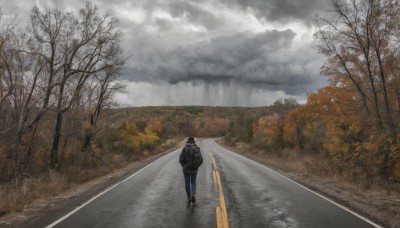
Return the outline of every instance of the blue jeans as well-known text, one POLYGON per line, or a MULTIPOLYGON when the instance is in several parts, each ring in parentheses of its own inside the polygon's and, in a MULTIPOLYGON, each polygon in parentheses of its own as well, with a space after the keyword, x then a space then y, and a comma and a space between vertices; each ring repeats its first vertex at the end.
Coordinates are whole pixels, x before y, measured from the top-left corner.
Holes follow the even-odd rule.
POLYGON ((185 184, 186 193, 190 196, 190 193, 195 193, 196 191, 196 181, 197 173, 193 173, 195 174, 184 174, 185 184))

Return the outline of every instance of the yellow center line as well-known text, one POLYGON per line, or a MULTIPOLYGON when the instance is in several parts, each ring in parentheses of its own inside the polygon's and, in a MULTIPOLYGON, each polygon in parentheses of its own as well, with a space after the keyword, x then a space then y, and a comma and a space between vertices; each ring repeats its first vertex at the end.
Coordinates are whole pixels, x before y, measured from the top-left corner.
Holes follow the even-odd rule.
POLYGON ((213 174, 214 188, 214 192, 217 192, 217 187, 216 176, 216 172, 217 171, 213 170, 213 174))
POLYGON ((222 228, 224 226, 223 223, 222 218, 221 211, 220 207, 216 207, 216 216, 217 228, 221 228, 220 227, 222 228))
POLYGON ((219 188, 219 192, 220 204, 222 218, 223 226, 221 227, 227 228, 229 227, 228 222, 227 214, 226 209, 224 197, 222 189, 222 185, 221 184, 219 172, 216 172, 216 175, 219 188))
POLYGON ((229 228, 228 220, 227 215, 225 203, 220 176, 219 172, 218 172, 214 156, 211 154, 212 159, 214 168, 213 172, 214 186, 214 190, 216 190, 216 186, 217 184, 219 195, 219 197, 220 203, 218 207, 216 207, 216 216, 217 228, 229 228))
POLYGON ((213 155, 212 156, 213 164, 214 170, 217 170, 216 162, 213 155))

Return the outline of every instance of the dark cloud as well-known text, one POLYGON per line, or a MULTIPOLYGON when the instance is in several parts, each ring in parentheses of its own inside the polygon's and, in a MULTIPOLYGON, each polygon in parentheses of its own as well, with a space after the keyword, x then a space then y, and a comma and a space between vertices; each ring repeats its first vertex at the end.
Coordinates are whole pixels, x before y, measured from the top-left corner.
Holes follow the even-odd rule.
POLYGON ((208 30, 212 30, 222 26, 225 22, 212 13, 204 9, 199 5, 192 2, 173 2, 168 4, 166 8, 171 14, 173 17, 184 18, 193 23, 197 25, 203 26, 207 28, 208 30))
MULTIPOLYGON (((176 88, 192 90, 196 86, 200 87, 197 92, 212 93, 198 100, 199 104, 211 104, 213 95, 223 94, 216 104, 220 105, 225 101, 231 105, 238 104, 262 104, 264 101, 251 101, 251 99, 265 99, 262 94, 288 94, 301 97, 323 85, 326 81, 318 73, 323 60, 311 47, 311 37, 307 32, 311 32, 316 13, 323 14, 327 7, 325 0, 164 0, 151 1, 147 0, 92 0, 102 12, 108 11, 120 19, 120 27, 123 33, 122 45, 126 56, 131 56, 127 61, 124 78, 134 85, 152 84, 158 90, 165 88, 165 94, 176 94, 168 90, 176 88), (239 94, 234 92, 244 87, 239 94), (256 91, 254 96, 252 89, 256 91)), ((22 20, 28 20, 30 11, 35 2, 39 7, 54 6, 71 11, 77 12, 78 8, 83 7, 86 2, 78 0, 37 0, 28 4, 24 1, 0 0, 7 13, 18 13, 22 20)), ((142 87, 150 90, 149 94, 141 90, 146 95, 141 98, 143 103, 155 97, 146 97, 154 93, 152 86, 142 87)), ((179 104, 180 96, 172 96, 165 102, 179 104)), ((188 99, 183 103, 187 104, 192 99, 188 99)))
POLYGON ((244 10, 253 12, 260 18, 264 18, 268 22, 279 22, 283 23, 295 20, 302 21, 308 24, 313 24, 315 21, 315 14, 325 14, 328 8, 327 0, 222 0, 227 4, 239 7, 244 10))
POLYGON ((305 47, 301 57, 297 57, 293 52, 292 42, 295 36, 294 32, 290 30, 280 31, 272 30, 257 34, 240 33, 229 36, 218 37, 209 41, 200 42, 180 48, 157 53, 143 53, 140 58, 141 62, 135 62, 127 69, 131 74, 128 80, 147 81, 166 81, 173 84, 181 82, 190 82, 201 81, 211 83, 215 82, 232 81, 249 84, 255 87, 262 87, 277 91, 282 90, 289 94, 296 94, 304 93, 318 76, 318 72, 313 71, 313 66, 309 67, 307 65, 313 62, 312 52, 308 51, 310 47, 305 47))

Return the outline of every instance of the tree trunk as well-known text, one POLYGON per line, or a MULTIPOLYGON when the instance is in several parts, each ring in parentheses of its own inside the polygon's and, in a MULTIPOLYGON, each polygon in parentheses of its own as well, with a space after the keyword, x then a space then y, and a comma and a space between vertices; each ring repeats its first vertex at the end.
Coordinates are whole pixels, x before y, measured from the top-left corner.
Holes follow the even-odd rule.
POLYGON ((348 77, 349 77, 353 84, 354 85, 356 86, 357 90, 361 96, 362 97, 363 105, 366 109, 367 113, 369 113, 369 109, 367 103, 367 96, 364 92, 359 84, 355 79, 355 78, 347 66, 345 61, 339 53, 336 53, 336 55, 339 59, 342 65, 346 72, 348 77))
POLYGON ((368 73, 370 83, 373 95, 374 107, 379 128, 382 128, 382 120, 379 108, 379 105, 378 98, 375 86, 375 81, 372 74, 370 61, 369 61, 367 53, 365 53, 365 58, 367 58, 366 63, 367 63, 368 73))
POLYGON ((399 89, 396 82, 395 84, 394 82, 394 89, 397 100, 397 116, 398 120, 397 118, 398 122, 400 119, 400 95, 398 91, 399 91, 399 89))
POLYGON ((24 131, 25 122, 26 118, 26 108, 23 104, 21 112, 19 116, 17 132, 16 136, 13 141, 13 144, 20 144, 22 140, 22 136, 24 131))
POLYGON ((58 112, 57 114, 56 123, 54 134, 53 143, 51 151, 50 167, 54 168, 57 166, 58 158, 58 151, 59 143, 61 135, 62 117, 63 113, 62 112, 58 112))
POLYGON ((90 120, 90 127, 87 132, 85 139, 84 149, 85 148, 87 148, 92 143, 93 139, 95 136, 97 128, 97 122, 100 114, 102 110, 104 100, 104 96, 103 91, 105 90, 102 90, 101 94, 97 103, 95 110, 91 115, 90 120))
POLYGON ((394 122, 390 111, 388 95, 387 88, 384 71, 383 66, 384 68, 382 61, 380 57, 380 53, 377 51, 376 53, 379 65, 380 71, 380 76, 382 84, 384 97, 384 101, 386 110, 388 117, 388 124, 389 128, 394 128, 394 122))
POLYGON ((37 122, 33 128, 33 133, 32 131, 31 138, 29 144, 29 148, 28 148, 26 157, 24 170, 26 173, 29 169, 31 161, 33 148, 34 144, 34 141, 37 128, 39 122, 37 122))
POLYGON ((93 132, 95 127, 94 124, 94 117, 95 119, 94 115, 96 115, 92 113, 90 117, 90 124, 91 124, 89 129, 88 129, 86 134, 85 136, 85 140, 83 148, 85 149, 85 148, 89 147, 92 141, 94 134, 93 132))

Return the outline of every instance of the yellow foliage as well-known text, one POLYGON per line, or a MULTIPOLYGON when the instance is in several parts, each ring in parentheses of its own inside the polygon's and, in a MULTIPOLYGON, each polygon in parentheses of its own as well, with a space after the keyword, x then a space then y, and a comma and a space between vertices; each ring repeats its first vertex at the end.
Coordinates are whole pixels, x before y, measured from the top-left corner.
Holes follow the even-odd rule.
POLYGON ((123 123, 120 129, 121 133, 120 132, 121 141, 130 148, 134 151, 139 151, 143 149, 148 149, 154 146, 159 142, 159 138, 158 134, 162 132, 162 127, 161 120, 157 119, 159 120, 154 121, 149 124, 144 128, 143 132, 140 132, 135 123, 123 123))
POLYGON ((153 121, 145 128, 145 132, 148 133, 153 132, 151 133, 160 134, 162 132, 163 128, 162 123, 160 119, 156 119, 158 120, 153 121))
POLYGON ((138 151, 140 148, 140 144, 141 144, 139 136, 139 131, 134 123, 123 123, 120 129, 121 132, 120 135, 122 142, 135 151, 138 151))

